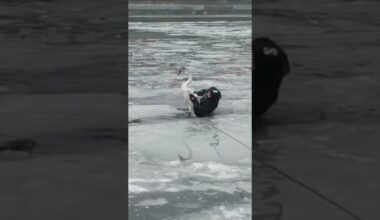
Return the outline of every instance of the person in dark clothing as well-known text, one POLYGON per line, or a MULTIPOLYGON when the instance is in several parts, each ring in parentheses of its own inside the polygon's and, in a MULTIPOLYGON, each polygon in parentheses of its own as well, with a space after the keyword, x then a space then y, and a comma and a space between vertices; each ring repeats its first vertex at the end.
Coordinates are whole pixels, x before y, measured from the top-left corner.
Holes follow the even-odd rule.
POLYGON ((290 72, 290 67, 288 59, 286 54, 282 48, 269 38, 262 37, 254 40, 252 44, 253 55, 252 59, 253 63, 252 67, 253 93, 253 117, 258 118, 270 108, 277 100, 281 82, 284 76, 290 72))
POLYGON ((193 103, 193 107, 194 113, 197 117, 201 117, 208 116, 217 108, 219 101, 222 98, 221 93, 217 88, 213 87, 209 88, 194 92, 198 97, 192 94, 189 95, 190 97, 191 102, 193 103))

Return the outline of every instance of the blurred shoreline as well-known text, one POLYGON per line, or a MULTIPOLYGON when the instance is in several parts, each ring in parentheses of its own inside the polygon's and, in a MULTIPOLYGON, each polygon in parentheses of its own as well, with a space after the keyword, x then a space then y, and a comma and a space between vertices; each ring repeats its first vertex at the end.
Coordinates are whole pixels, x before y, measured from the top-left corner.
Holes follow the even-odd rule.
POLYGON ((156 4, 154 3, 141 2, 139 3, 130 3, 128 6, 128 18, 130 22, 148 22, 153 21, 157 22, 162 21, 166 22, 171 21, 175 22, 192 21, 218 21, 222 20, 229 21, 252 20, 252 8, 250 2, 239 3, 225 2, 227 3, 209 2, 194 2, 190 3, 182 2, 179 5, 178 2, 168 2, 156 4))

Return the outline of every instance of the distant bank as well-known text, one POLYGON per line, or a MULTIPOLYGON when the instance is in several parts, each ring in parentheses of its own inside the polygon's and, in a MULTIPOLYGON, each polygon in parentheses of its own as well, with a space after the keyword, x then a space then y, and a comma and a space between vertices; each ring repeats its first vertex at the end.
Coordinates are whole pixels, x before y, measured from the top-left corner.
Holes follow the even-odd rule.
POLYGON ((213 3, 195 4, 181 4, 163 3, 159 4, 151 3, 146 3, 138 4, 130 3, 128 6, 128 13, 129 21, 198 21, 229 20, 227 21, 236 20, 251 20, 251 4, 239 4, 221 3, 217 4, 213 3))

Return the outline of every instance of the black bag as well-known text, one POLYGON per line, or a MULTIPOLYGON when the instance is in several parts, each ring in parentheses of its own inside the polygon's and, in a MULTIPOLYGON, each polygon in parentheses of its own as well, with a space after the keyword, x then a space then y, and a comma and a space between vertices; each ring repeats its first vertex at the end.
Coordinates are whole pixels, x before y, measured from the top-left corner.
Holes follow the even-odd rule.
POLYGON ((270 108, 277 99, 280 86, 282 80, 284 76, 290 72, 290 67, 288 59, 286 54, 282 48, 269 38, 256 38, 252 43, 252 50, 253 54, 252 59, 252 63, 253 105, 253 117, 255 118, 259 117, 270 108))

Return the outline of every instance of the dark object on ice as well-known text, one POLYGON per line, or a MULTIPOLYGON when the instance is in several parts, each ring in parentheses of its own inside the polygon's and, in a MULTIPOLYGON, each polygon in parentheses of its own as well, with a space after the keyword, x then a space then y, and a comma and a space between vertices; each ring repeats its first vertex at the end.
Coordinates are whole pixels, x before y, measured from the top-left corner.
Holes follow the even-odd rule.
POLYGON ((0 147, 0 151, 10 150, 11 151, 25 151, 29 153, 31 153, 35 147, 36 146, 36 142, 34 140, 28 139, 15 139, 17 140, 12 140, 5 142, 5 144, 1 146, 0 147))
POLYGON ((186 71, 186 68, 184 67, 182 67, 178 70, 177 75, 180 75, 186 71))
POLYGON ((143 121, 140 119, 134 119, 127 122, 130 123, 137 123, 139 124, 143 121))
POLYGON ((192 101, 193 105, 194 112, 197 117, 201 117, 208 116, 217 108, 219 101, 222 98, 221 93, 217 88, 213 87, 212 87, 208 89, 204 89, 196 92, 195 93, 199 98, 198 98, 192 94, 190 94, 190 100, 192 101))
POLYGON ((175 108, 179 111, 188 111, 188 108, 175 108))
POLYGON ((252 44, 253 56, 252 74, 253 84, 253 117, 258 118, 272 106, 275 102, 277 100, 281 82, 284 76, 290 72, 290 67, 288 59, 286 54, 282 48, 270 39, 264 37, 255 39, 252 44))
POLYGON ((189 151, 189 156, 188 157, 184 157, 179 154, 178 155, 180 162, 184 162, 188 160, 191 160, 192 158, 192 152, 191 148, 187 145, 186 146, 189 151))

